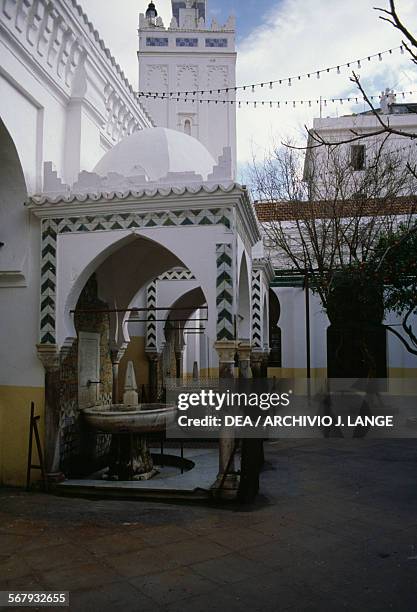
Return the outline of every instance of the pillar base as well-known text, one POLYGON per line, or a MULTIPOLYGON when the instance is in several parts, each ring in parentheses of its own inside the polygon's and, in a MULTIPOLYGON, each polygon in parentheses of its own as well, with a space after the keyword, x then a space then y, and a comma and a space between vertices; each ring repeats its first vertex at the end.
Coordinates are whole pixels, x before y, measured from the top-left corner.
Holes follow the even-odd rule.
POLYGON ((239 476, 236 474, 228 474, 225 476, 219 473, 214 484, 211 486, 211 490, 212 494, 215 499, 234 500, 237 496, 239 485, 239 476))

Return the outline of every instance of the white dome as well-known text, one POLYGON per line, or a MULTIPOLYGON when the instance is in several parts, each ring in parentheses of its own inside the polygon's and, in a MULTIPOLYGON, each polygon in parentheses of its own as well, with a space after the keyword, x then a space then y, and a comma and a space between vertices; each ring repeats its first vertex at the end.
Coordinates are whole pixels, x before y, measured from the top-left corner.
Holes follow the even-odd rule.
POLYGON ((116 173, 126 177, 132 177, 145 174, 149 181, 157 181, 163 179, 169 173, 187 173, 194 172, 199 175, 205 180, 212 172, 216 162, 206 148, 196 139, 181 132, 169 129, 158 127, 138 131, 127 137, 106 153, 94 169, 93 172, 103 177, 111 173, 116 173))

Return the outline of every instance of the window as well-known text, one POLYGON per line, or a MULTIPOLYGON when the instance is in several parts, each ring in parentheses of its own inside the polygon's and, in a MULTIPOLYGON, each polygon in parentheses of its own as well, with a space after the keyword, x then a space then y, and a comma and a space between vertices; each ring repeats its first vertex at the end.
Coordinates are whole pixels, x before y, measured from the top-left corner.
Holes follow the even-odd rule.
POLYGON ((365 145, 352 145, 351 148, 351 165, 354 171, 360 171, 365 169, 365 145))
POLYGON ((184 131, 187 135, 191 136, 191 121, 188 119, 186 119, 184 123, 184 131))

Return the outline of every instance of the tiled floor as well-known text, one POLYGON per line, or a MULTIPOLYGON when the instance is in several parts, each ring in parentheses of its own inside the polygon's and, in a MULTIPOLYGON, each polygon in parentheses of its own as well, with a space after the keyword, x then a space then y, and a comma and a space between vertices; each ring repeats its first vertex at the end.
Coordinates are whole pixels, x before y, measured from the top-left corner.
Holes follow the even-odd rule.
POLYGON ((262 495, 253 507, 218 507, 175 505, 134 501, 95 501, 30 494, 9 490, 0 491, 0 589, 70 590, 70 610, 103 611, 206 612, 210 611, 331 612, 349 611, 364 612, 415 612, 417 608, 417 441, 334 441, 277 442, 266 446, 267 468, 262 475, 262 495))

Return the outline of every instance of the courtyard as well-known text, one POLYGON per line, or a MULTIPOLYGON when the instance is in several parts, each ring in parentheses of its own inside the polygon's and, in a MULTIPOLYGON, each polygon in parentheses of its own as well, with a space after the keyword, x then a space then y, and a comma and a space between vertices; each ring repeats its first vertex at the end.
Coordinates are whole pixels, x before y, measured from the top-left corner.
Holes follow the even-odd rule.
POLYGON ((413 612, 416 608, 417 586, 417 446, 414 441, 335 440, 275 441, 265 445, 266 464, 261 476, 261 493, 254 506, 222 505, 179 505, 142 501, 80 499, 3 489, 0 494, 0 590, 70 590, 70 610, 176 611, 239 610, 325 612, 338 612, 342 610, 413 612))

